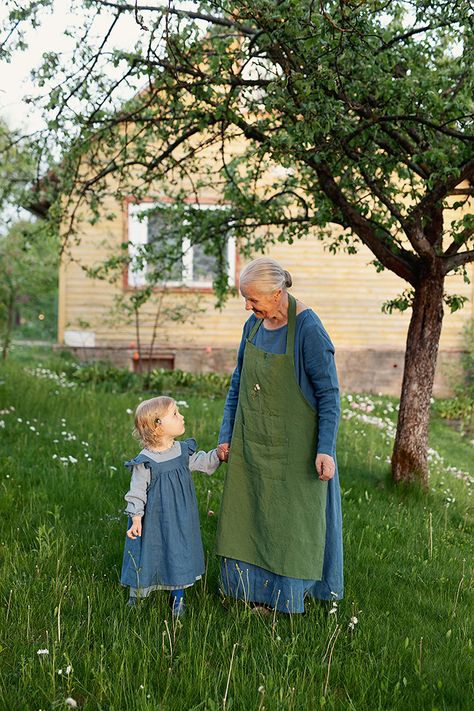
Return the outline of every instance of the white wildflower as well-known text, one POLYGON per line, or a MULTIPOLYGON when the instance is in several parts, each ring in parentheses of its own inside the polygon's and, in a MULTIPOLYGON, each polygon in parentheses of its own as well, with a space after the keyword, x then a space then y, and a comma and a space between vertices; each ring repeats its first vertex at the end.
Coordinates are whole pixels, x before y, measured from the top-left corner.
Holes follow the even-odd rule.
POLYGON ((70 454, 68 458, 70 463, 74 464, 78 462, 78 459, 74 457, 71 455, 70 454))
POLYGON ((68 697, 65 701, 67 707, 68 706, 70 708, 77 708, 77 703, 72 697, 68 697))
POLYGON ((351 632, 354 630, 355 626, 358 623, 354 623, 352 620, 357 620, 357 618, 351 618, 351 621, 349 623, 348 627, 348 631, 352 631, 351 632))
POLYGON ((45 655, 49 655, 49 650, 45 648, 46 649, 41 649, 37 650, 37 655, 41 656, 45 655))
POLYGON ((131 414, 133 414, 133 410, 131 408, 127 408, 126 411, 126 413, 130 415, 131 414))
POLYGON ((111 469, 109 470, 117 471, 117 467, 113 466, 108 467, 111 469))

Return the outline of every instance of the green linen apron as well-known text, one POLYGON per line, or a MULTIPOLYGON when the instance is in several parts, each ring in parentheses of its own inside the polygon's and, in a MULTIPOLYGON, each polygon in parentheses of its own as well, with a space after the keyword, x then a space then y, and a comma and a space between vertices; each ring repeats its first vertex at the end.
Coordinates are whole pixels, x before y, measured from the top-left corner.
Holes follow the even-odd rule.
POLYGON ((259 319, 246 340, 240 383, 239 396, 218 526, 217 551, 218 555, 247 562, 284 576, 315 580, 321 580, 325 545, 327 482, 319 481, 315 467, 317 440, 317 415, 302 393, 295 375, 294 350, 296 318, 296 300, 289 294, 287 341, 285 354, 268 353, 251 343, 263 321, 259 319))

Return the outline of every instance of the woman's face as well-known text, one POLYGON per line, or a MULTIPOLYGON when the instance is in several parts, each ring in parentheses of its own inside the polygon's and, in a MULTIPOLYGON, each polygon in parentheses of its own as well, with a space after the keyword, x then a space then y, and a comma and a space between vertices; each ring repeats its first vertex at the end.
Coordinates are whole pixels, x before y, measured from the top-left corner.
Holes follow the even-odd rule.
POLYGON ((240 290, 245 300, 245 309, 253 311, 257 318, 268 319, 275 315, 278 311, 282 293, 281 289, 270 293, 261 293, 256 285, 252 284, 247 284, 240 290))

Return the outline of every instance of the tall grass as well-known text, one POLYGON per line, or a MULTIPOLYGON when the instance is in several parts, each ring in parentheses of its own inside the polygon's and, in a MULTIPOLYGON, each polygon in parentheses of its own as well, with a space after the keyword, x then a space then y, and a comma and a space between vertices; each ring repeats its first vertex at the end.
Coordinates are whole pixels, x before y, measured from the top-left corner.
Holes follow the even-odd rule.
MULTIPOLYGON (((225 468, 210 477, 195 475, 207 561, 206 576, 187 593, 187 612, 181 623, 171 619, 165 594, 156 593, 133 610, 125 607, 127 592, 118 584, 126 520, 122 512, 129 477, 122 463, 138 451, 131 437, 132 411, 141 397, 136 393, 114 395, 83 388, 62 388, 57 382, 30 375, 15 361, 0 370, 0 485, 1 489, 0 578, 0 704, 2 709, 64 709, 70 697, 83 709, 178 711, 340 709, 374 710, 471 709, 474 696, 473 651, 473 516, 471 479, 458 479, 448 464, 474 475, 472 447, 438 421, 434 423, 434 445, 444 460, 432 468, 430 493, 398 491, 390 483, 386 459, 392 446, 386 430, 360 420, 368 413, 394 421, 395 402, 389 399, 346 401, 346 415, 341 424, 338 452, 343 497, 346 597, 336 605, 312 601, 305 616, 256 615, 244 604, 223 599, 218 590, 218 563, 212 551, 225 468)), ((189 397, 185 411, 188 436, 194 436, 202 449, 215 446, 223 401, 189 397)))

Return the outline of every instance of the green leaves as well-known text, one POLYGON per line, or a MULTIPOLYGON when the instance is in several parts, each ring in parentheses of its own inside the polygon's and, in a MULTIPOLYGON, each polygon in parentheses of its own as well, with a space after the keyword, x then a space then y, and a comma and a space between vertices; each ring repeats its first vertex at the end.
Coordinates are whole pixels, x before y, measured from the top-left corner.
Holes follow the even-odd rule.
POLYGON ((444 301, 447 305, 452 313, 462 308, 468 299, 464 296, 455 294, 444 294, 444 301))
POLYGON ((382 306, 382 312, 385 313, 390 314, 395 310, 402 312, 406 310, 412 306, 414 297, 414 289, 406 289, 398 296, 393 299, 385 301, 382 306))
MULTIPOLYGON (((74 63, 50 50, 35 76, 46 91, 42 103, 48 123, 42 150, 42 161, 53 162, 63 195, 55 210, 60 220, 86 211, 92 221, 101 220, 116 196, 132 196, 135 200, 164 198, 175 205, 174 217, 186 220, 191 240, 218 257, 224 236, 235 235, 248 255, 276 241, 292 242, 316 227, 325 238, 334 222, 344 228, 351 238, 328 237, 328 249, 354 251, 354 236, 372 250, 378 264, 413 283, 428 243, 437 245, 434 256, 440 260, 452 240, 461 248, 467 244, 471 227, 463 218, 444 236, 442 221, 435 219, 439 205, 447 201, 456 181, 473 181, 474 109, 473 35, 468 4, 463 0, 447 4, 443 0, 382 3, 313 3, 306 0, 198 3, 192 12, 182 8, 143 10, 139 28, 132 7, 107 9, 97 0, 81 4, 85 16, 76 28, 74 63), (199 225, 191 208, 209 194, 222 206, 199 225), (116 33, 117 22, 129 21, 130 43, 120 42, 116 33), (407 240, 407 225, 414 225, 423 238, 407 240), (95 37, 96 12, 101 14, 101 36, 95 37)), ((214 286, 220 300, 228 287, 224 272, 217 274, 214 286)), ((74 218, 67 229, 71 240, 80 228, 74 218)))

